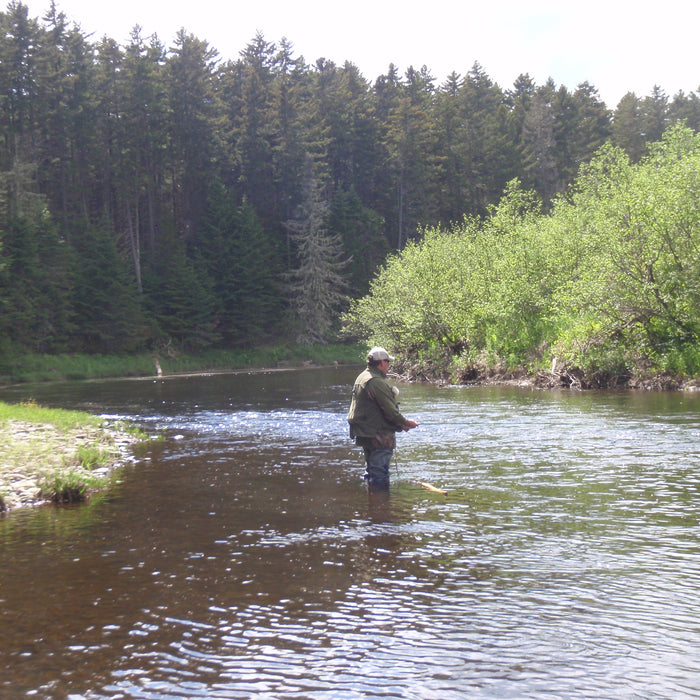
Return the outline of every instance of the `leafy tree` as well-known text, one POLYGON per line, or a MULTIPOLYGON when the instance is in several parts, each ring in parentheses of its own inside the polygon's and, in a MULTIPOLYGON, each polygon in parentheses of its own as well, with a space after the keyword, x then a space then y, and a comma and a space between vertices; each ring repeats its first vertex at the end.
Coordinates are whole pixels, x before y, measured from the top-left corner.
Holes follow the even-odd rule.
MULTIPOLYGON (((428 69, 410 67, 402 77, 393 65, 372 84, 349 62, 340 67, 322 58, 308 66, 285 37, 275 45, 258 33, 237 59, 220 66, 215 50, 182 29, 167 50, 157 37, 143 38, 137 25, 124 47, 107 36, 95 42, 51 3, 40 21, 31 18, 25 5, 14 1, 0 15, 0 229, 5 267, 19 274, 17 293, 5 287, 3 298, 35 337, 15 331, 27 344, 58 347, 70 337, 87 348, 131 346, 141 343, 144 318, 152 333, 182 344, 246 343, 275 331, 288 298, 278 285, 280 271, 299 272, 305 258, 353 262, 335 271, 349 282, 348 292, 362 295, 389 248, 400 249, 440 222, 460 222, 465 215, 507 222, 511 214, 490 214, 504 192, 512 209, 521 196, 507 183, 515 178, 537 191, 545 208, 563 212, 560 196, 609 138, 642 166, 649 146, 679 120, 698 130, 698 94, 677 94, 671 102, 659 87, 642 100, 630 95, 618 104, 610 133, 610 115, 591 84, 583 83, 572 92, 549 81, 540 86, 523 74, 505 94, 477 62, 463 79, 455 73, 438 89, 428 69), (308 157, 323 208, 324 253, 312 253, 291 236, 314 208, 305 168, 308 157), (124 302, 85 309, 83 297, 95 284, 80 277, 81 267, 111 278, 104 286, 124 302), (41 319, 47 296, 58 300, 53 331, 41 319), (58 284, 51 292, 39 275, 53 276, 58 284), (255 317, 248 297, 258 299, 260 313, 255 317), (120 338, 110 337, 110 322, 120 338)), ((521 316, 498 312, 494 304, 513 309, 499 286, 468 322, 447 309, 434 308, 434 318, 473 330, 469 346, 485 352, 517 354, 526 343, 513 338, 545 337, 547 324, 530 286, 545 294, 520 268, 536 269, 546 282, 555 255, 560 268, 592 285, 590 298, 622 298, 621 287, 600 285, 588 256, 563 255, 548 219, 539 232, 522 221, 514 238, 489 224, 476 237, 469 218, 468 231, 484 248, 465 249, 483 259, 469 274, 513 278, 511 297, 531 304, 521 316), (508 238, 515 264, 507 257, 499 268, 490 256, 508 238), (488 338, 487 328, 496 328, 504 342, 488 338)), ((672 308, 661 282, 657 290, 669 308, 633 325, 648 345, 667 332, 683 336, 670 319, 685 319, 687 312, 672 308)), ((612 233, 594 239, 577 228, 575 216, 565 226, 599 250, 601 260, 608 260, 602 240, 635 257, 612 233)), ((616 221, 594 204, 591 222, 616 221)), ((465 331, 444 333, 447 344, 462 344, 465 331)), ((657 283, 671 267, 654 265, 657 283)), ((587 312, 600 323, 603 303, 587 312)), ((612 324, 614 304, 607 310, 606 323, 612 324)), ((632 182, 636 171, 621 169, 632 182)))
POLYGON ((513 183, 485 223, 468 220, 451 231, 428 230, 421 242, 412 243, 387 263, 373 283, 367 296, 354 302, 345 318, 345 330, 376 342, 400 346, 408 360, 468 375, 477 366, 483 371, 549 366, 553 356, 568 378, 579 373, 588 385, 613 385, 621 378, 639 377, 650 371, 700 373, 700 294, 699 213, 696 200, 700 189, 700 137, 685 127, 671 129, 640 164, 631 164, 622 150, 607 146, 579 175, 572 199, 557 199, 550 215, 541 215, 536 198, 513 183))

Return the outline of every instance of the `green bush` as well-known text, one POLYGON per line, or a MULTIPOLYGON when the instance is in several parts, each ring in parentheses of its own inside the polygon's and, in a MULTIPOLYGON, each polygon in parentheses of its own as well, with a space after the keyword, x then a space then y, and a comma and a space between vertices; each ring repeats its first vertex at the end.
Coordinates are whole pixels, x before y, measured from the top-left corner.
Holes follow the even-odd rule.
POLYGON ((700 136, 683 127, 673 127, 639 164, 631 164, 622 151, 606 145, 589 165, 583 167, 570 196, 556 202, 550 214, 541 214, 537 200, 513 181, 486 221, 467 220, 449 230, 431 229, 385 263, 366 296, 354 302, 344 318, 344 332, 393 348, 406 363, 420 369, 431 363, 464 373, 471 369, 534 371, 551 365, 555 357, 559 366, 580 371, 600 381, 607 375, 612 383, 647 372, 698 374, 700 364, 694 349, 700 339, 700 136))

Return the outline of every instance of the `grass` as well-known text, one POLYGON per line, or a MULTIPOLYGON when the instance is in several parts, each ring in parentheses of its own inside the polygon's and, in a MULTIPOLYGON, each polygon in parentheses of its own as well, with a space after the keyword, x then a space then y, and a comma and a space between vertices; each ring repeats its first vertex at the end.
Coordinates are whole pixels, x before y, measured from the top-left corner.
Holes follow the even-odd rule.
POLYGON ((8 404, 0 401, 0 424, 11 420, 39 424, 51 425, 60 430, 67 431, 76 429, 100 426, 104 424, 103 420, 89 413, 78 411, 42 407, 32 400, 16 404, 8 404))
POLYGON ((58 504, 78 503, 87 499, 88 490, 101 486, 102 480, 77 469, 67 469, 42 474, 38 481, 41 497, 58 504))
POLYGON ((84 500, 91 491, 107 484, 109 467, 121 460, 123 445, 143 440, 143 436, 122 425, 109 425, 98 417, 85 412, 42 407, 30 401, 20 404, 0 403, 0 510, 32 502, 47 500, 59 503, 69 503, 84 500))
MULTIPOLYGON (((158 360, 164 374, 192 372, 313 365, 352 364, 363 363, 367 347, 358 345, 335 344, 331 345, 279 345, 260 348, 231 350, 212 349, 195 353, 181 353, 159 356, 158 360)), ((153 354, 145 353, 133 355, 92 355, 71 353, 54 355, 34 354, 16 355, 0 360, 0 384, 99 378, 152 376, 157 373, 153 354)))

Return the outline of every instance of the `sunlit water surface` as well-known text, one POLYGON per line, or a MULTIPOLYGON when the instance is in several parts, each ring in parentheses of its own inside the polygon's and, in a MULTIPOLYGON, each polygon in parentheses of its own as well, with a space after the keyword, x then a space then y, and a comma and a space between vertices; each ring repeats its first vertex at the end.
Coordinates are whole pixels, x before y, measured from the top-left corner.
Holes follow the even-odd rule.
POLYGON ((112 418, 128 418, 162 439, 121 470, 119 484, 82 507, 17 510, 0 519, 0 698, 435 698, 700 698, 699 408, 700 397, 686 394, 553 393, 511 388, 442 388, 401 385, 401 410, 422 422, 418 429, 400 435, 389 495, 367 494, 361 482, 361 456, 348 440, 345 417, 354 370, 337 369, 136 381, 88 382, 4 389, 0 399, 33 398, 44 404, 88 409, 112 418), (418 479, 448 491, 446 498, 419 487, 418 479))

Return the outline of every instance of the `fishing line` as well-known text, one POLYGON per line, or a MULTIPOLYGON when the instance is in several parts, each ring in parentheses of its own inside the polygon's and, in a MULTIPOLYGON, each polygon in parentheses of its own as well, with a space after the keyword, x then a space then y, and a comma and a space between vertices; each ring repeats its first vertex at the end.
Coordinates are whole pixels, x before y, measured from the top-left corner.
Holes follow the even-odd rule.
POLYGON ((401 477, 400 476, 399 471, 399 466, 397 456, 397 450, 395 447, 393 455, 395 470, 397 478, 401 477))
MULTIPOLYGON (((409 483, 412 483, 421 487, 422 488, 431 492, 440 494, 446 497, 448 495, 448 491, 436 487, 429 483, 415 479, 408 479, 409 483)), ((395 449, 393 454, 394 460, 395 469, 397 478, 401 477, 400 476, 399 471, 399 465, 397 455, 398 450, 395 449)))

